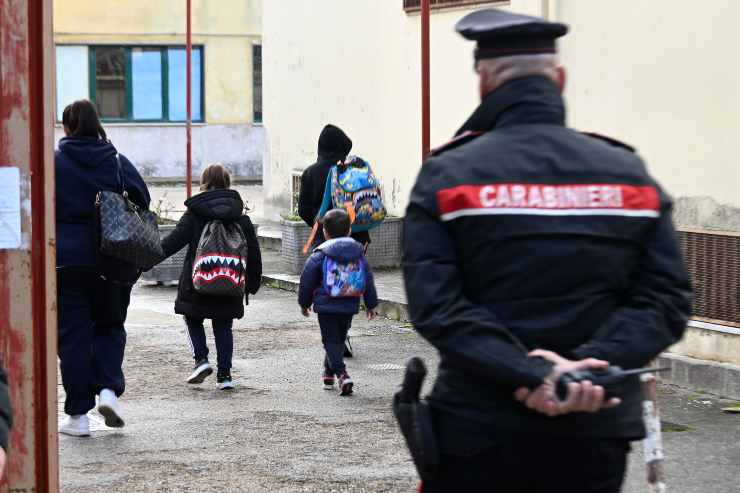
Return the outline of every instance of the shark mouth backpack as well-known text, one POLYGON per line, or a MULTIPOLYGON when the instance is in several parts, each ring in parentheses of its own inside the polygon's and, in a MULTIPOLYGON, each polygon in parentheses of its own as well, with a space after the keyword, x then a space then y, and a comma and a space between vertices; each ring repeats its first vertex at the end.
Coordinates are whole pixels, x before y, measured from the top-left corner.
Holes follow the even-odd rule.
POLYGON ((236 222, 225 223, 219 220, 213 220, 206 224, 201 235, 193 264, 192 279, 194 290, 200 294, 216 296, 244 296, 246 289, 247 245, 246 239, 240 226, 236 222))
POLYGON ((366 161, 356 156, 351 156, 343 163, 338 164, 332 168, 326 187, 331 189, 330 195, 333 208, 346 209, 352 221, 352 232, 368 231, 380 225, 386 217, 387 213, 383 200, 380 182, 366 161))

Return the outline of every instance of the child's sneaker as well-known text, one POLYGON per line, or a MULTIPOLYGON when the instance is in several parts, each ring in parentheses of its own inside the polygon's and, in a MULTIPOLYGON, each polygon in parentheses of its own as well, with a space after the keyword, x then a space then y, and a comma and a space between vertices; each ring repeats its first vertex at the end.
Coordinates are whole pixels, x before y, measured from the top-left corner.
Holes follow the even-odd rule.
POLYGON ((209 376, 213 373, 213 370, 207 359, 203 359, 196 362, 194 372, 187 378, 187 383, 192 384, 200 384, 209 376))
POLYGON ((217 376, 218 388, 221 390, 230 390, 234 389, 234 385, 230 373, 226 373, 222 374, 220 372, 217 376))
POLYGON ((323 386, 325 390, 333 390, 335 382, 335 376, 327 371, 325 370, 322 377, 323 381, 323 386))
POLYGON ((353 381, 346 371, 339 376, 338 381, 339 388, 341 396, 346 396, 352 394, 353 390, 353 381))

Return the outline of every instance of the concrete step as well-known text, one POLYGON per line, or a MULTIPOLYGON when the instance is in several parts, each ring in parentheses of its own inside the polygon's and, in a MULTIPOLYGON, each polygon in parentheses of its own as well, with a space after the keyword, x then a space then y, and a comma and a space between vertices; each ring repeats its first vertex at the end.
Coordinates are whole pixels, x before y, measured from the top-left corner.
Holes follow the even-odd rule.
POLYGON ((280 225, 279 223, 267 222, 260 223, 257 233, 258 235, 258 240, 262 249, 267 250, 280 251, 282 244, 282 235, 280 225))

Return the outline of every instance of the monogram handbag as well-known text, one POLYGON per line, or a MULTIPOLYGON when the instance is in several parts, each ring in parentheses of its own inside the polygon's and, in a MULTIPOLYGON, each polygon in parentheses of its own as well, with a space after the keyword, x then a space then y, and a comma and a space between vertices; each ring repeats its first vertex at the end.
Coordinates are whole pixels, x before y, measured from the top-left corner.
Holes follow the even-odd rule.
POLYGON ((122 170, 120 155, 116 154, 118 180, 121 186, 121 192, 103 191, 98 192, 96 199, 96 208, 99 222, 98 226, 99 236, 99 249, 102 254, 121 260, 140 268, 149 268, 164 258, 160 237, 155 214, 138 206, 129 199, 122 170))

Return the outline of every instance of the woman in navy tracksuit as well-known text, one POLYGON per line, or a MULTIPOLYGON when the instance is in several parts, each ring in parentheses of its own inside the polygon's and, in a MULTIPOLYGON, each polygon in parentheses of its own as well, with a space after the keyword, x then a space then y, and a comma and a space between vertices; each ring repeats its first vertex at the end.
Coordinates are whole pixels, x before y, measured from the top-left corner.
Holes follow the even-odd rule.
MULTIPOLYGON (((69 105, 63 112, 63 123, 66 137, 62 138, 55 155, 56 197, 56 232, 58 311, 58 350, 62 379, 66 395, 64 410, 68 417, 59 429, 61 433, 76 436, 90 435, 87 413, 95 407, 95 395, 100 394, 99 410, 105 417, 107 426, 120 427, 124 426, 117 400, 126 388, 122 367, 126 338, 124 326, 132 287, 138 276, 138 270, 133 266, 99 254, 95 233, 96 196, 99 191, 120 191, 117 151, 108 139, 91 101, 82 100, 69 105)), ((120 154, 121 173, 130 199, 144 209, 148 209, 150 197, 146 184, 129 160, 120 154)))

